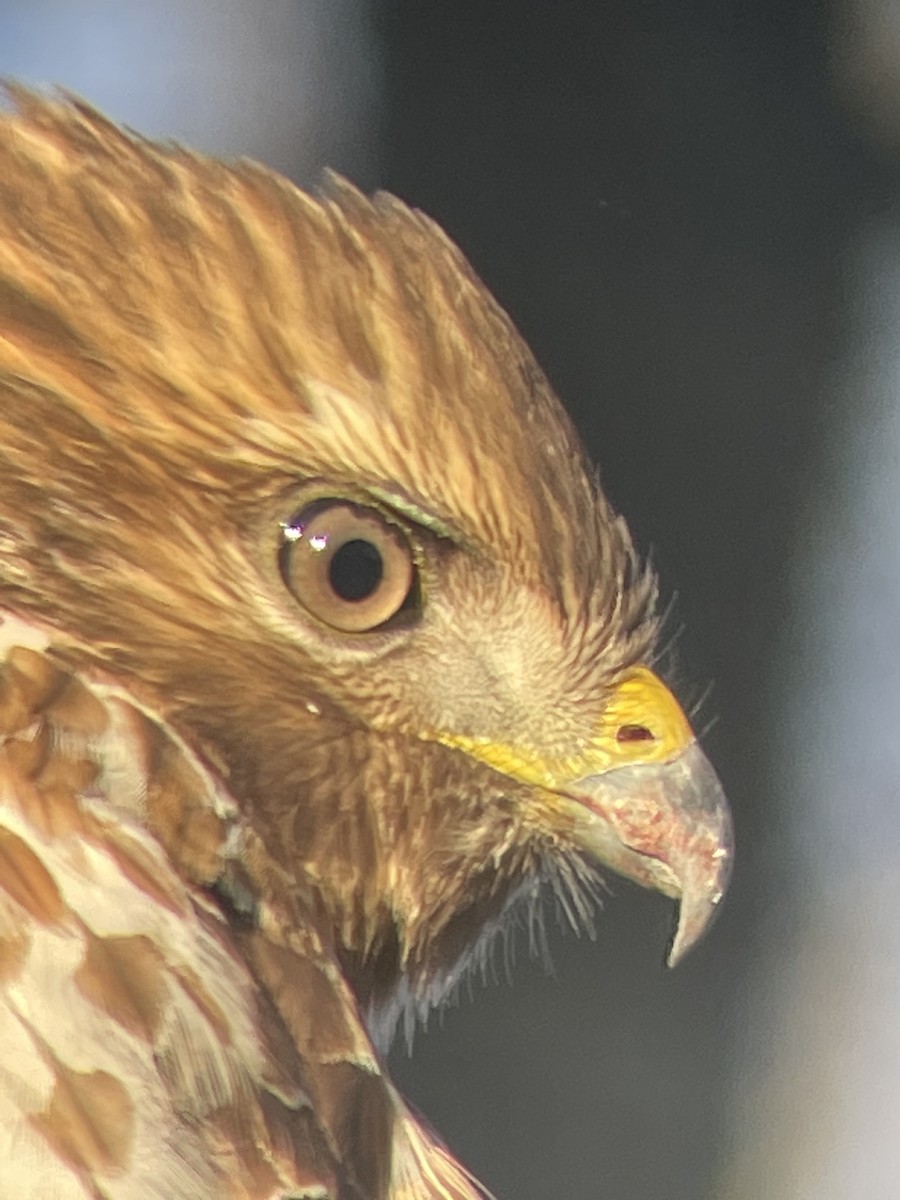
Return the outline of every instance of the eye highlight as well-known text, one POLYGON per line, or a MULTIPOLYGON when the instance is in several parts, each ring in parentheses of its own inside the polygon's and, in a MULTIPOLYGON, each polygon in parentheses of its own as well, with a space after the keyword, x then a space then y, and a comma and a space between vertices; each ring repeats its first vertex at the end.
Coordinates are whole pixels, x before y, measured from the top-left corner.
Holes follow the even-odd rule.
POLYGON ((400 618, 415 617, 419 601, 417 572, 412 547, 400 529, 388 522, 378 510, 337 499, 313 501, 282 526, 283 541, 278 559, 283 580, 295 599, 313 616, 336 631, 351 633, 366 632, 394 625, 400 618))

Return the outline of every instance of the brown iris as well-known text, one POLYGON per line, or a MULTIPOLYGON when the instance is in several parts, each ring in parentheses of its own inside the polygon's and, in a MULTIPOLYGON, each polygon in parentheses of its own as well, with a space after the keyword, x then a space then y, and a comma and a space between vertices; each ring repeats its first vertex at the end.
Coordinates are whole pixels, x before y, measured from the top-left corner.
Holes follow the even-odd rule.
POLYGON ((414 612, 416 596, 416 572, 411 546, 401 530, 387 521, 379 511, 340 500, 319 500, 305 507, 283 527, 283 543, 280 555, 280 571, 291 593, 307 611, 329 627, 347 633, 367 632, 387 625, 400 615, 414 612))

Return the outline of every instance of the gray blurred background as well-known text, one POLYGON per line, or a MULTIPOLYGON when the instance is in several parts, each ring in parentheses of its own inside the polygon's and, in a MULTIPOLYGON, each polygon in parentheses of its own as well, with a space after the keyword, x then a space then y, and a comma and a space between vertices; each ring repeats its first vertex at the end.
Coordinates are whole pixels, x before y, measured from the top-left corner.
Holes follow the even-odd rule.
POLYGON ((386 187, 438 218, 517 322, 578 422, 611 496, 657 564, 673 607, 671 677, 688 705, 706 696, 698 718, 735 810, 739 852, 733 890, 714 934, 673 974, 662 968, 671 906, 614 881, 595 941, 553 936, 554 976, 522 954, 512 987, 502 980, 439 1018, 394 1065, 402 1085, 500 1200, 893 1200, 900 1192, 900 542, 900 7, 890 0, 802 4, 784 0, 594 0, 578 4, 455 0, 108 0, 1 0, 0 73, 74 88, 126 124, 221 154, 250 154, 309 184, 330 164, 368 188, 386 187))

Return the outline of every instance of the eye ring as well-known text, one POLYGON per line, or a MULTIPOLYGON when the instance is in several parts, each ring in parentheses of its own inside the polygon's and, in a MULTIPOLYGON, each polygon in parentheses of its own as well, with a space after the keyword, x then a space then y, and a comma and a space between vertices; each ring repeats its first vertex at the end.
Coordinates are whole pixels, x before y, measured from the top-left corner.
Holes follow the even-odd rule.
POLYGON ((417 565, 412 546, 404 531, 375 509, 334 497, 311 502, 282 525, 282 543, 279 553, 279 567, 287 589, 306 611, 331 629, 344 633, 361 633, 388 628, 414 619, 419 610, 420 595, 417 565))

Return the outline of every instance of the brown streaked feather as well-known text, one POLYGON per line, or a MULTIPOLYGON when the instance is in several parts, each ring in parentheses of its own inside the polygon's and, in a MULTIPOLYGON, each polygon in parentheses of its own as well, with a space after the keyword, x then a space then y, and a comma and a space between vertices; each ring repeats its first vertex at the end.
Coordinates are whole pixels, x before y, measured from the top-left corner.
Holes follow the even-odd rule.
MULTIPOLYGON (((23 732, 22 716, 0 730, 0 909, 6 952, 0 987, 0 1018, 6 1045, 18 1045, 18 1053, 5 1055, 0 1090, 3 1194, 22 1195, 40 1178, 50 1193, 68 1165, 78 1178, 92 1178, 109 1198, 121 1194, 169 1197, 276 1196, 302 1181, 308 1195, 326 1196, 332 1172, 319 1136, 303 1114, 306 1101, 284 1045, 272 1045, 252 982, 219 917, 200 893, 192 894, 146 835, 93 781, 82 787, 76 772, 72 790, 80 819, 61 828, 47 828, 41 778, 29 779, 10 762, 8 751, 23 732), (270 1155, 273 1184, 266 1192, 226 1171, 227 1161, 213 1157, 205 1127, 217 1128, 218 1113, 236 1105, 240 1118, 227 1118, 236 1154, 270 1155), (152 868, 152 889, 140 886, 151 875, 121 870, 138 845, 152 868), (157 1161, 166 1144, 179 1149, 166 1164, 157 1161), (158 903, 161 892, 171 898, 167 907, 158 903)), ((40 675, 59 684, 59 671, 39 668, 37 651, 13 647, 0 670, 6 693, 20 687, 18 713, 27 712, 32 737, 48 732, 55 779, 65 778, 67 765, 93 754, 96 779, 105 775, 97 714, 105 710, 104 698, 74 678, 52 688, 28 687, 40 675), (54 696, 80 694, 80 708, 93 714, 74 760, 71 756, 72 704, 55 707, 54 696)))
MULTIPOLYGON (((60 428, 56 452, 71 471, 71 455, 105 431, 93 462, 78 462, 82 486, 94 490, 103 513, 102 464, 108 450, 139 455, 141 471, 151 470, 154 458, 204 476, 207 486, 232 487, 253 470, 294 475, 300 450, 306 470, 374 482, 389 478, 417 504, 428 506, 461 536, 486 547, 504 546, 523 571, 540 568, 548 590, 572 580, 570 604, 592 603, 587 623, 603 620, 607 637, 621 627, 634 637, 646 619, 646 594, 624 525, 615 521, 586 472, 579 443, 542 375, 507 318, 478 281, 458 250, 430 220, 386 195, 366 199, 336 175, 319 201, 252 163, 229 168, 176 147, 162 148, 124 134, 84 105, 46 102, 24 94, 17 119, 0 122, 0 312, 4 329, 1 360, 29 393, 33 421, 16 435, 26 440, 61 393, 69 398, 71 429, 60 428), (23 240, 16 234, 22 208, 36 204, 48 215, 23 240), (628 607, 609 628, 610 599, 617 592, 628 607), (472 411, 479 415, 479 437, 470 437, 472 411)), ((13 431, 4 430, 4 445, 16 447, 13 431)))
MULTIPOLYGON (((129 814, 93 781, 107 777, 102 733, 122 717, 108 713, 125 702, 64 674, 36 650, 13 646, 0 667, 0 686, 17 700, 6 709, 17 717, 0 729, 0 1026, 12 1053, 0 1067, 0 1147, 0 1182, 10 1194, 23 1194, 36 1181, 81 1195, 77 1179, 90 1179, 111 1200, 121 1194, 189 1200, 271 1200, 286 1195, 312 1199, 428 1196, 476 1200, 480 1194, 441 1148, 415 1127, 383 1076, 344 980, 309 927, 294 913, 290 929, 278 935, 272 915, 247 949, 246 934, 234 941, 214 904, 180 880, 129 814), (49 829, 41 784, 11 765, 9 754, 25 727, 33 739, 46 735, 56 780, 90 753, 95 759, 89 786, 72 785, 79 821, 49 829), (72 706, 54 703, 63 694, 78 695, 94 719, 71 759, 72 706), (48 954, 54 963, 54 989, 65 1003, 66 1021, 45 991, 48 954), (416 1150, 401 1153, 394 1168, 388 1151, 397 1128, 416 1150), (454 1190, 419 1190, 432 1178, 457 1180, 454 1190), (273 1000, 257 994, 243 955, 273 1000), (171 1152, 161 1166, 157 1153, 168 1144, 171 1152)), ((172 769, 158 750, 166 731, 159 726, 133 770, 147 773, 141 792, 153 794, 153 766, 172 769)), ((196 812, 200 790, 196 779, 186 791, 187 807, 196 812)), ((207 805, 219 808, 218 785, 207 776, 207 805)), ((136 712, 134 728, 147 732, 149 717, 136 712)), ((199 769, 184 761, 181 778, 199 769)))

